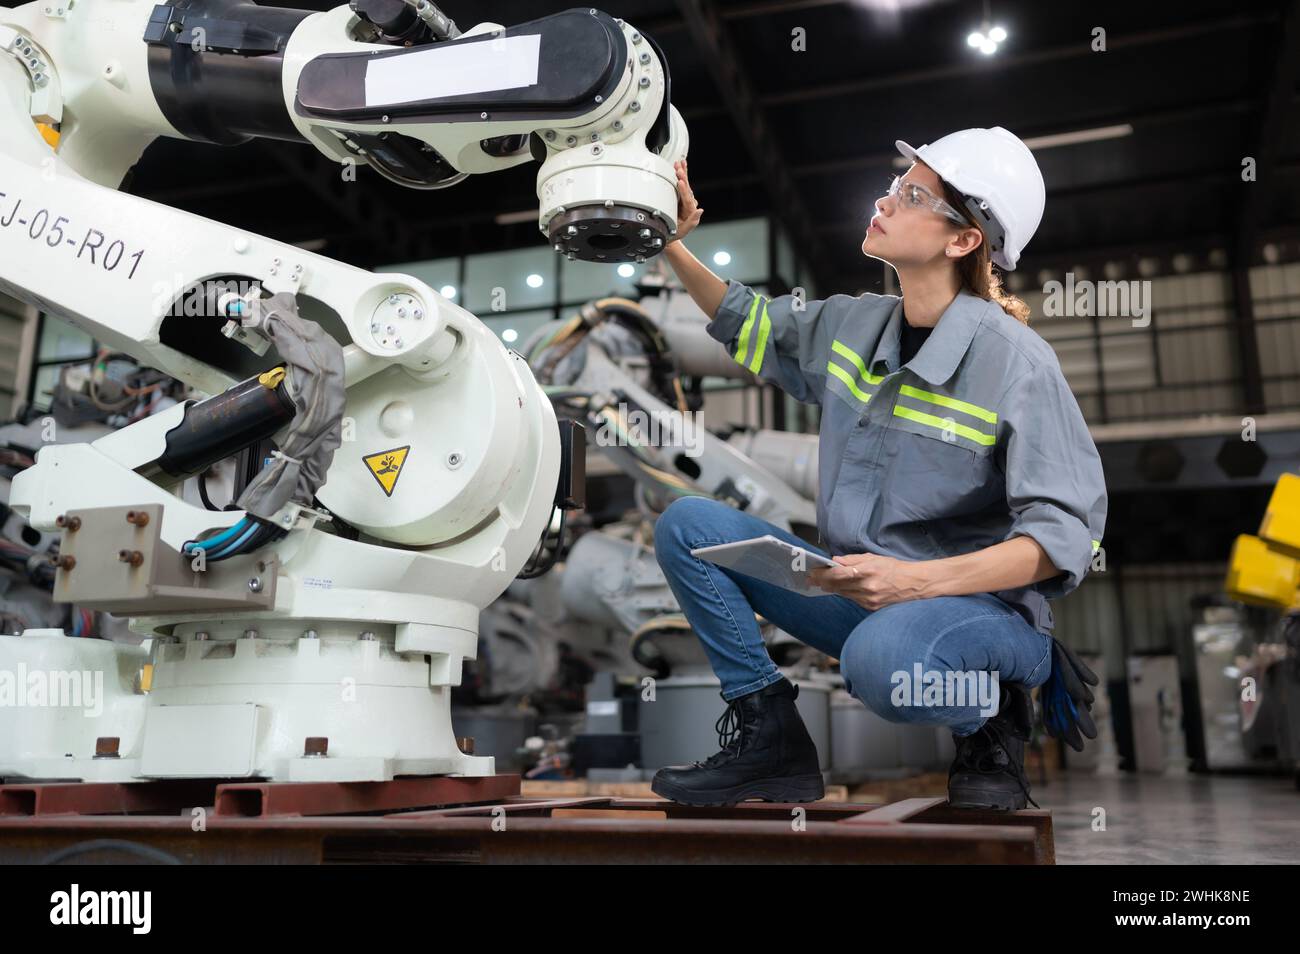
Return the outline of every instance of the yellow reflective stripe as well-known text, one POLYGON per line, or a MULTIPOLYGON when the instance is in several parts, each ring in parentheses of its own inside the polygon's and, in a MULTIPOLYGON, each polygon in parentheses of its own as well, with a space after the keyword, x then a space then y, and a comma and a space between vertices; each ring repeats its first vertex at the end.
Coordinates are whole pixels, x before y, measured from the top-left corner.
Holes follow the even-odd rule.
POLYGON ((993 446, 996 442, 996 436, 985 434, 970 427, 953 422, 900 405, 895 405, 892 411, 894 415, 925 425, 931 426, 943 431, 953 433, 985 446, 993 446))
POLYGON ((749 367, 750 372, 758 374, 763 363, 766 345, 771 327, 767 309, 768 301, 764 300, 759 328, 759 332, 754 354, 749 367))
POLYGON ((760 296, 755 295, 747 318, 741 330, 738 342, 738 347, 733 359, 743 366, 746 362, 749 337, 755 321, 760 296))
POLYGON ((954 398, 926 391, 907 385, 900 385, 900 393, 921 400, 965 413, 990 423, 997 424, 997 415, 993 412, 973 404, 954 398))
POLYGON ((1091 540, 1093 551, 1095 553, 1100 549, 1101 543, 1099 540, 1091 540))
POLYGON ((831 361, 827 364, 827 371, 833 374, 843 382, 857 398, 865 402, 870 401, 871 395, 864 392, 858 387, 850 373, 845 369, 831 361))
POLYGON ((883 381, 883 376, 875 375, 869 372, 861 357, 837 339, 832 341, 832 350, 850 360, 857 368, 860 376, 869 384, 877 385, 883 381))

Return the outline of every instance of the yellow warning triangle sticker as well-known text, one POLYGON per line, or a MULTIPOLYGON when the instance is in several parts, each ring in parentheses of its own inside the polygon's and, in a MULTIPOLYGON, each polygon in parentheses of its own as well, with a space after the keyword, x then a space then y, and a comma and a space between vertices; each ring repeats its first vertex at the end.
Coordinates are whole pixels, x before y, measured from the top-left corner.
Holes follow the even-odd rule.
POLYGON ((382 488, 387 496, 391 497, 394 488, 410 449, 410 444, 363 457, 363 461, 382 488))

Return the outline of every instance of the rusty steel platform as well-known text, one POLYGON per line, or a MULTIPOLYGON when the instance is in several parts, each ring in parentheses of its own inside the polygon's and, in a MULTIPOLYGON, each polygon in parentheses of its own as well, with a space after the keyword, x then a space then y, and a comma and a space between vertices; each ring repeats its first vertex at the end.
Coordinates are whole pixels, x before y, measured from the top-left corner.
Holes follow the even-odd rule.
POLYGON ((476 779, 449 777, 396 780, 390 783, 151 782, 116 785, 97 783, 42 783, 0 786, 0 864, 35 863, 74 852, 79 863, 132 861, 131 846, 193 864, 300 863, 930 863, 1055 864, 1050 811, 990 812, 950 809, 943 798, 912 798, 881 806, 826 801, 803 804, 747 802, 728 808, 695 808, 655 798, 590 797, 540 798, 519 796, 519 776, 505 775, 476 779))

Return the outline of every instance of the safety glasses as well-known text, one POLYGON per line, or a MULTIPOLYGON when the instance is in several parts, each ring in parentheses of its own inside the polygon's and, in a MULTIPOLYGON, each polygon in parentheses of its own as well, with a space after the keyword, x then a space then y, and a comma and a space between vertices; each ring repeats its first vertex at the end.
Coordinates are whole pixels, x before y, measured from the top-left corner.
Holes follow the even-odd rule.
POLYGON ((936 196, 923 186, 915 183, 905 183, 900 176, 896 175, 892 177, 888 192, 888 196, 897 196, 901 204, 907 208, 937 212, 957 224, 970 227, 969 221, 956 209, 944 200, 936 196))

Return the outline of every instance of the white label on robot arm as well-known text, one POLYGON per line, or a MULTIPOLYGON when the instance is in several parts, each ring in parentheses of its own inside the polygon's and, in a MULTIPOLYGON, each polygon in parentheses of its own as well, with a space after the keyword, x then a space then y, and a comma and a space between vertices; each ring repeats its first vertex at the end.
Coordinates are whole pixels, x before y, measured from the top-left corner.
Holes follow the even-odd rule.
POLYGON ((373 107, 537 85, 540 59, 540 33, 463 44, 441 43, 424 50, 418 50, 396 56, 378 57, 367 63, 365 82, 366 106, 373 107))

